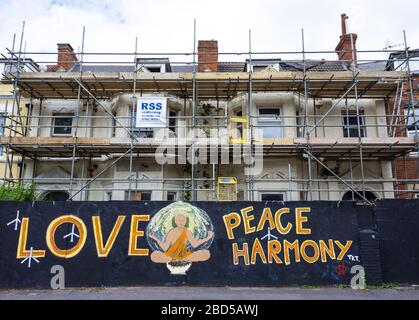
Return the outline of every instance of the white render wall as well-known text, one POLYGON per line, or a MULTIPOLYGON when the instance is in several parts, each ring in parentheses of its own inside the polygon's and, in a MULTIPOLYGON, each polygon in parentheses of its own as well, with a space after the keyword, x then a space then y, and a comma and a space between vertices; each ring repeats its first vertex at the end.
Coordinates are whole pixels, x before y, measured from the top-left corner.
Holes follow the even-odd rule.
MULTIPOLYGON (((298 190, 306 188, 306 183, 289 182, 289 169, 293 179, 306 179, 308 175, 307 170, 307 161, 300 158, 276 158, 268 157, 264 159, 262 174, 255 177, 253 195, 255 200, 259 200, 261 192, 285 192, 285 200, 303 200, 303 193, 298 190)), ((77 196, 74 200, 105 200, 110 197, 114 200, 125 200, 125 192, 129 187, 129 159, 120 162, 102 176, 108 181, 95 181, 88 189, 77 196), (121 179, 124 181, 112 181, 112 179, 121 179), (104 189, 95 191, 91 189, 104 189)), ((297 127, 296 113, 305 101, 292 93, 255 93, 252 97, 252 113, 257 116, 259 107, 279 107, 284 118, 283 138, 297 138, 297 127)), ((129 136, 124 128, 112 128, 113 121, 100 106, 85 102, 80 108, 80 116, 101 116, 93 119, 79 119, 79 126, 86 126, 90 128, 79 128, 76 136, 91 137, 105 137, 126 142, 129 136)), ((244 168, 240 165, 216 165, 216 177, 213 176, 212 165, 197 165, 198 178, 202 178, 204 170, 209 181, 197 183, 198 188, 210 190, 196 192, 199 200, 215 200, 214 181, 219 177, 237 177, 241 200, 248 200, 248 193, 244 168)), ((32 118, 30 136, 51 136, 53 113, 77 113, 78 101, 49 100, 43 102, 41 107, 39 103, 34 103, 33 116, 42 115, 41 119, 32 118)), ((133 173, 152 179, 179 178, 190 178, 190 174, 184 172, 184 165, 167 165, 162 167, 151 158, 134 158, 133 173)), ((364 111, 368 138, 387 137, 384 100, 366 100, 360 99, 359 108, 364 111), (370 117, 378 114, 380 118, 370 117), (376 127, 377 123, 383 127, 376 127)), ((311 136, 320 138, 327 137, 339 138, 343 137, 342 120, 342 112, 347 105, 354 109, 355 100, 349 99, 340 101, 330 113, 331 117, 326 117, 323 124, 330 126, 325 128, 321 124, 311 136)), ((318 176, 315 162, 313 161, 313 179, 319 178, 329 180, 320 183, 312 182, 312 189, 324 189, 320 191, 313 191, 313 200, 339 200, 348 189, 344 184, 331 180, 335 177, 318 176), (339 189, 339 192, 331 192, 326 189, 339 189)), ((182 199, 185 181, 148 182, 145 177, 143 181, 131 184, 132 189, 152 192, 152 200, 166 200, 168 194, 163 190, 179 189, 177 198, 182 199)), ((33 160, 28 160, 25 175, 26 179, 40 176, 47 177, 52 168, 60 168, 67 172, 71 172, 71 159, 50 159, 46 161, 39 159, 34 166, 33 160)), ((228 102, 207 101, 198 103, 196 115, 202 115, 202 104, 207 103, 213 106, 211 114, 223 116, 227 110, 229 116, 240 110, 247 115, 247 94, 242 94, 228 102)), ((100 101, 107 111, 115 114, 124 126, 130 127, 130 114, 133 103, 131 95, 121 95, 110 101, 100 101)), ((74 176, 78 178, 91 178, 116 159, 116 155, 110 159, 76 160, 74 176), (95 172, 91 170, 93 164, 98 166, 95 172)), ((364 161, 364 173, 366 179, 392 179, 392 173, 390 161, 364 161)), ((178 116, 192 116, 192 102, 168 96, 168 108, 177 112, 178 116)), ((316 110, 312 98, 307 104, 309 115, 315 115, 317 120, 327 112, 336 101, 330 99, 316 100, 316 110)), ((384 189, 393 190, 393 182, 378 182, 374 184, 367 184, 365 190, 370 190, 379 198, 393 198, 395 194, 391 191, 385 193, 377 191, 384 189)), ((185 126, 192 126, 192 119, 178 120, 177 136, 191 138, 198 133, 205 134, 202 129, 193 130, 185 126)), ((362 178, 359 167, 355 162, 351 176, 348 162, 343 161, 339 163, 341 177, 348 180, 362 178)), ((38 184, 40 190, 68 190, 68 183, 42 183, 38 184)), ((227 128, 227 121, 213 118, 206 121, 209 126, 219 125, 222 130, 227 128)), ((156 140, 160 141, 169 136, 168 128, 154 130, 156 140)), ((73 183, 73 189, 81 187, 82 183, 73 183)), ((364 186, 360 183, 353 183, 360 189, 364 186)), ((316 119, 310 119, 309 124, 313 125, 316 119)), ((328 163, 331 168, 337 163, 328 163)), ((197 120, 201 125, 203 120, 197 120)))

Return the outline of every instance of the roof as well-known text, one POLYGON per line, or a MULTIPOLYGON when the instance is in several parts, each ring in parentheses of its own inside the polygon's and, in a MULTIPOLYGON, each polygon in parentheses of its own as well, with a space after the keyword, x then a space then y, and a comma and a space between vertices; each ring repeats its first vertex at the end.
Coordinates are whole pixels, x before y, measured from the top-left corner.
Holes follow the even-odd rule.
POLYGON ((164 64, 166 67, 166 72, 172 72, 171 66, 169 58, 159 57, 153 57, 149 58, 137 58, 137 64, 145 66, 146 68, 154 65, 159 66, 164 64))
POLYGON ((193 72, 193 65, 172 65, 172 72, 176 72, 180 73, 185 72, 193 72))
POLYGON ((349 71, 347 64, 337 61, 315 60, 307 60, 305 61, 281 61, 277 64, 279 64, 279 71, 303 71, 305 66, 306 71, 330 72, 333 71, 349 71))
POLYGON ((374 62, 362 63, 361 63, 357 65, 358 69, 365 71, 385 71, 387 66, 387 61, 372 61, 374 62))
MULTIPOLYGON (((279 58, 273 58, 271 59, 252 59, 252 66, 267 66, 271 65, 280 67, 278 71, 295 71, 293 72, 303 71, 305 66, 306 71, 328 72, 339 71, 349 71, 347 64, 339 61, 315 60, 294 60, 284 61, 279 58)), ((247 58, 246 62, 247 66, 251 61, 247 58)))
POLYGON ((218 65, 218 72, 241 72, 245 71, 246 64, 242 62, 219 62, 218 65))
MULTIPOLYGON (((134 69, 134 65, 109 65, 111 64, 103 65, 89 65, 83 64, 82 68, 83 72, 91 72, 95 73, 102 72, 134 72, 135 68, 134 69)), ((76 63, 67 71, 70 72, 80 72, 80 63, 76 63)))

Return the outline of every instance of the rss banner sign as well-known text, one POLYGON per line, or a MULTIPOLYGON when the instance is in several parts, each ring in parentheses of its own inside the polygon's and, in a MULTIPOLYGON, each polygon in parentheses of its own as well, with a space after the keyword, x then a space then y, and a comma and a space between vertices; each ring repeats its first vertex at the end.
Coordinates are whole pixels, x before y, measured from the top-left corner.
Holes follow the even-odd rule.
POLYGON ((166 117, 167 109, 167 98, 155 97, 142 97, 137 100, 137 105, 136 128, 161 128, 166 127, 166 123, 167 121, 166 117))

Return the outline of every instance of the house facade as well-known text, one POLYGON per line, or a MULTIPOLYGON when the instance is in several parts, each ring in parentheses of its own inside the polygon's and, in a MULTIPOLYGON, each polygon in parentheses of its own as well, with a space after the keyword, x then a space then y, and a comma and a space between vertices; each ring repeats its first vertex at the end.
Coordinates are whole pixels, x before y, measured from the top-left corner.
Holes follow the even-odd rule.
POLYGON ((21 177, 23 182, 36 182, 41 200, 88 200, 92 201, 125 200, 190 200, 211 201, 220 200, 220 187, 232 184, 233 200, 371 200, 395 197, 394 159, 411 152, 417 142, 414 137, 390 135, 388 124, 388 99, 397 92, 397 81, 406 76, 405 72, 376 69, 371 65, 355 63, 356 34, 347 34, 343 24, 341 37, 337 48, 338 60, 315 60, 250 59, 242 62, 219 62, 218 42, 213 40, 198 41, 197 64, 171 64, 169 59, 160 57, 136 58, 133 65, 91 64, 80 62, 70 44, 58 44, 58 63, 42 71, 21 74, 19 80, 21 92, 32 100, 27 132, 10 140, 2 139, 2 145, 9 145, 14 153, 24 155, 25 159, 21 177), (137 127, 138 100, 146 97, 164 97, 167 102, 165 126, 156 128, 137 127), (245 146, 249 147, 255 160, 251 169, 245 164, 243 152, 245 146), (186 162, 179 161, 181 150, 185 151, 186 162))

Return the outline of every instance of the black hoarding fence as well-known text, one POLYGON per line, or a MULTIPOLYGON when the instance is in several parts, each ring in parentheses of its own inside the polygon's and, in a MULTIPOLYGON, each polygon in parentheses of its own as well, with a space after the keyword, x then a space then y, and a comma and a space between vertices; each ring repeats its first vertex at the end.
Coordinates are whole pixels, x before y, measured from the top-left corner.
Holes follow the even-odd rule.
POLYGON ((376 219, 376 226, 379 232, 380 257, 383 282, 387 282, 414 284, 419 284, 419 200, 383 200, 378 203, 375 211, 376 219))
POLYGON ((51 280, 61 275, 66 287, 159 286, 278 286, 301 285, 349 285, 354 275, 350 271, 357 265, 365 268, 367 283, 376 284, 382 281, 418 283, 418 234, 419 220, 417 216, 419 201, 393 201, 385 200, 373 207, 357 205, 352 202, 235 202, 225 203, 203 202, 61 202, 0 202, 0 288, 51 288, 51 280))

